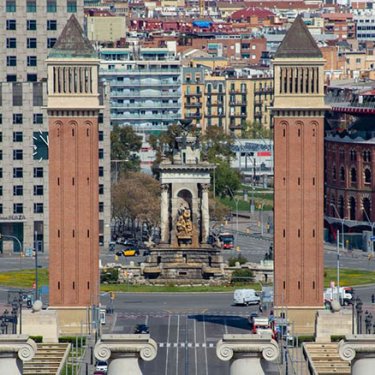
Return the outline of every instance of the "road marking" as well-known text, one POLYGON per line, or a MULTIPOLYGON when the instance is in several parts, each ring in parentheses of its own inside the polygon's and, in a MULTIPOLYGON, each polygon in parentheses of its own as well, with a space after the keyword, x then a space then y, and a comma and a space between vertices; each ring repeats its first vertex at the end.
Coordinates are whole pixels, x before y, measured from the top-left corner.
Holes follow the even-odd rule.
POLYGON ((170 326, 171 316, 168 317, 168 322, 167 339, 167 344, 166 357, 165 374, 166 375, 168 374, 168 349, 170 345, 169 341, 170 335, 170 326))
MULTIPOLYGON (((195 365, 195 374, 198 375, 198 369, 197 358, 197 354, 196 345, 194 349, 195 365)), ((194 343, 196 344, 197 339, 196 334, 196 319, 194 319, 194 343)))
POLYGON ((225 329, 225 334, 228 334, 227 319, 227 318, 224 319, 225 329))
MULTIPOLYGON (((204 335, 203 337, 205 343, 206 340, 206 332, 205 319, 205 315, 203 315, 203 330, 204 335)), ((206 371, 206 375, 208 375, 208 362, 207 353, 207 349, 205 346, 205 359, 206 371)))
POLYGON ((199 347, 201 345, 199 343, 195 343, 195 348, 199 347))
MULTIPOLYGON (((178 315, 177 318, 177 334, 176 341, 177 339, 176 347, 178 346, 179 340, 179 333, 180 327, 179 329, 180 321, 180 315, 178 315)), ((178 368, 179 370, 178 364, 178 360, 179 356, 178 358, 179 351, 177 349, 176 354, 176 374, 178 374, 178 368)))
POLYGON ((188 348, 191 348, 192 347, 192 343, 188 343, 188 348))
POLYGON ((147 325, 148 327, 149 315, 146 315, 145 321, 145 325, 147 325))
POLYGON ((215 347, 214 346, 214 343, 210 343, 209 346, 211 348, 215 347))
POLYGON ((159 343, 159 347, 162 348, 164 347, 164 343, 159 343))
POLYGON ((181 347, 184 348, 185 348, 185 343, 181 343, 181 347))

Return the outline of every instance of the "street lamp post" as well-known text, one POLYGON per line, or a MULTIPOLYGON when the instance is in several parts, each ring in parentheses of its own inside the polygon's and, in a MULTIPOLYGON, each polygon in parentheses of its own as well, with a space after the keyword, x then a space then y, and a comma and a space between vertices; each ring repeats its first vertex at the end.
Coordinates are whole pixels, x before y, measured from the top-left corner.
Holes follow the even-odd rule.
POLYGON ((38 300, 38 263, 38 254, 37 237, 37 231, 34 232, 35 250, 35 300, 38 300))
POLYGON ((228 185, 227 187, 229 192, 232 198, 235 202, 236 210, 236 246, 238 246, 238 234, 239 228, 238 213, 238 209, 239 199, 235 197, 232 191, 228 185))
POLYGON ((345 250, 345 246, 344 229, 344 224, 345 220, 344 216, 342 219, 336 207, 333 203, 330 203, 330 207, 331 205, 334 209, 337 216, 341 222, 341 230, 342 246, 342 250, 345 250))
MULTIPOLYGON (((362 211, 365 213, 367 220, 369 223, 371 227, 371 233, 373 237, 374 235, 374 227, 375 223, 370 221, 369 217, 365 209, 362 211)), ((372 241, 372 247, 371 245, 372 253, 373 255, 374 253, 374 243, 375 241, 372 241)))

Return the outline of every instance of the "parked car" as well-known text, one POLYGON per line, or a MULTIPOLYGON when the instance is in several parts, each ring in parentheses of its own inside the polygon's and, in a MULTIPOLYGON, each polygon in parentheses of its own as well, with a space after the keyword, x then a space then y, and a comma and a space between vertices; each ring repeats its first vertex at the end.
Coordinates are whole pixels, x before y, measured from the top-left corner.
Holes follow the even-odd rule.
POLYGON ((117 257, 122 255, 126 257, 129 256, 139 256, 140 254, 139 248, 136 246, 130 246, 116 252, 117 257))
POLYGON ((149 334, 149 329, 148 325, 144 324, 137 324, 134 331, 135 334, 149 334))
POLYGON ((98 361, 96 362, 95 371, 101 371, 105 373, 106 374, 108 370, 108 365, 107 361, 98 361))

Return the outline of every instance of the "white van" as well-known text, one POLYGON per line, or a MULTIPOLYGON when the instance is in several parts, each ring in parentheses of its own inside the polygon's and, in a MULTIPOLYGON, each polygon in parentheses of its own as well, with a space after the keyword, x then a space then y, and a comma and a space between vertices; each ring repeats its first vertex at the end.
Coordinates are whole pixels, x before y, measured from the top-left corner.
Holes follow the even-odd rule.
POLYGON ((242 304, 246 305, 255 304, 259 304, 260 302, 260 297, 255 293, 257 292, 253 289, 238 289, 234 291, 234 304, 242 304))

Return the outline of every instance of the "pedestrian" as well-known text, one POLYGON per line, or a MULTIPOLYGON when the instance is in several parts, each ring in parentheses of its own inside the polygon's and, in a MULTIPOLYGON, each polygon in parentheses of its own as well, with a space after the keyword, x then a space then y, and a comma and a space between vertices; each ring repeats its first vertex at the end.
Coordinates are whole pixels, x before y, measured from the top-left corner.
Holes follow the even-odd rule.
POLYGON ((259 312, 262 313, 263 312, 263 308, 261 303, 259 303, 259 312))
POLYGON ((375 294, 372 294, 371 298, 371 302, 374 303, 375 303, 375 294))

